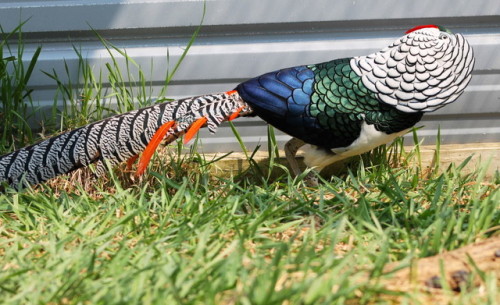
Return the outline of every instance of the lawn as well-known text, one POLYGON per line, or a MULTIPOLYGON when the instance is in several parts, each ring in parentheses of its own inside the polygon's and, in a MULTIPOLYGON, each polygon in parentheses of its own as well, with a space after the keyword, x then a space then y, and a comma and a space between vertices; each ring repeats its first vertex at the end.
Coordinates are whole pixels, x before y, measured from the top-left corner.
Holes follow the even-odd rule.
MULTIPOLYGON (((474 286, 465 282, 459 294, 444 283, 441 289, 386 286, 394 272, 385 267, 395 263, 401 268, 409 267, 416 258, 428 257, 498 235, 500 223, 500 174, 486 175, 488 167, 493 165, 484 159, 473 171, 463 169, 470 160, 444 166, 439 161, 429 168, 421 165, 417 132, 414 131, 416 147, 404 150, 402 140, 353 160, 337 175, 325 176, 317 188, 307 188, 299 177, 295 179, 279 161, 271 132, 268 165, 258 165, 247 151, 249 169, 236 175, 212 175, 210 170, 218 163, 193 149, 184 154, 180 143, 158 153, 144 178, 133 180, 124 165, 110 170, 108 177, 94 178, 89 170, 82 170, 21 192, 9 190, 0 195, 0 303, 9 304, 382 304, 388 303, 425 304, 442 302, 454 304, 497 304, 500 300, 497 273, 486 270, 471 270, 481 284, 474 286)), ((99 83, 81 58, 84 83, 71 88, 60 80, 60 76, 47 72, 60 86, 68 111, 62 113, 63 123, 54 133, 70 129, 107 114, 99 104, 99 83), (88 99, 88 112, 70 113, 83 91, 88 99)), ((20 69, 19 54, 2 54, 3 64, 17 67, 18 74, 2 74, 3 113, 22 114, 26 103, 30 103, 28 85, 30 67, 20 69)), ((2 131, 2 151, 37 140, 19 115, 12 115, 2 131)), ((116 83, 115 93, 119 103, 118 112, 137 105, 132 102, 144 100, 116 83)), ((125 78, 111 62, 108 68, 115 71, 115 79, 125 78)), ((439 160, 439 140, 436 144, 436 160, 439 160)), ((237 125, 234 136, 239 138, 237 125)))

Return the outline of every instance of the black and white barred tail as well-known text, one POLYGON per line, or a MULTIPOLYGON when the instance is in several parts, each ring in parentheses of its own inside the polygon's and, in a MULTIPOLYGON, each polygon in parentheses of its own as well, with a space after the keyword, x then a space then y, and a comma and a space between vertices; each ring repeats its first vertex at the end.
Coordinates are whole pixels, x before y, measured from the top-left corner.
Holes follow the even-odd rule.
POLYGON ((242 115, 247 115, 251 113, 250 107, 241 99, 236 91, 230 91, 222 93, 182 99, 175 101, 163 103, 117 115, 73 130, 18 150, 0 157, 0 184, 6 184, 17 189, 29 185, 34 185, 93 163, 97 163, 96 174, 101 176, 105 171, 105 160, 112 164, 116 164, 135 157, 146 148, 159 128, 170 121, 172 127, 168 129, 162 138, 166 138, 169 143, 185 133, 197 121, 206 125, 212 133, 216 131, 218 126, 224 121, 242 115))

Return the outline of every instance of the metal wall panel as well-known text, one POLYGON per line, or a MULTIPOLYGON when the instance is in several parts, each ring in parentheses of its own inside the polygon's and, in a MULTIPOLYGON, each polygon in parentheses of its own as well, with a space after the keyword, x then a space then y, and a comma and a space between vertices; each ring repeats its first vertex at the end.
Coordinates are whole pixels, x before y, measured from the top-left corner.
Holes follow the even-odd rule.
MULTIPOLYGON (((420 124, 426 127, 418 132, 429 143, 433 143, 439 125, 444 143, 499 142, 500 138, 500 7, 499 1, 439 0, 405 1, 399 0, 314 0, 210 0, 206 3, 206 13, 201 32, 170 85, 167 93, 168 97, 181 97, 229 90, 243 80, 278 68, 370 53, 386 46, 408 29, 418 24, 439 24, 466 35, 476 54, 476 67, 472 81, 463 96, 458 101, 424 117, 420 124)), ((203 0, 129 0, 87 1, 83 0, 15 1, 0 0, 0 24, 6 33, 24 20, 29 19, 23 29, 28 44, 24 52, 28 59, 39 44, 43 49, 31 83, 34 100, 46 109, 54 104, 56 84, 41 71, 54 71, 64 76, 64 64, 68 65, 73 81, 77 78, 78 58, 73 48, 78 48, 94 68, 94 72, 103 71, 103 79, 107 79, 104 64, 111 61, 109 55, 92 32, 91 27, 117 46, 123 48, 141 67, 151 82, 154 96, 159 91, 167 70, 172 68, 181 55, 186 44, 202 17, 204 4, 203 0)), ((204 152, 239 150, 239 146, 228 125, 223 125, 215 136, 202 131, 204 152)), ((249 149, 266 142, 266 125, 258 119, 236 120, 238 129, 249 149)), ((287 139, 286 135, 278 134, 278 139, 281 143, 287 139)), ((119 59, 120 65, 125 66, 124 61, 119 59)))

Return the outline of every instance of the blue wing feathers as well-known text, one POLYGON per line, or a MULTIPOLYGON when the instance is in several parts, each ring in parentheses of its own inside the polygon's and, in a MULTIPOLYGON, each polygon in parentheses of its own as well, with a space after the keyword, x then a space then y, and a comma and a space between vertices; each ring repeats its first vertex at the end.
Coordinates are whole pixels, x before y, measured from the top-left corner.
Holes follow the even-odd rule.
POLYGON ((321 141, 323 137, 317 132, 321 127, 319 126, 316 118, 310 115, 309 111, 309 107, 314 88, 314 72, 306 66, 298 66, 300 67, 289 68, 271 72, 244 82, 238 85, 236 89, 244 100, 251 105, 254 112, 256 114, 275 127, 291 135, 303 139, 311 139, 310 143, 321 141))
POLYGON ((310 101, 311 94, 309 94, 301 89, 297 89, 293 91, 292 95, 289 99, 289 103, 295 103, 304 106, 309 105, 310 101))
POLYGON ((304 80, 302 88, 303 91, 310 96, 313 92, 314 80, 313 78, 309 78, 309 79, 304 80))
POLYGON ((284 69, 286 70, 281 70, 276 73, 276 78, 281 82, 288 85, 289 87, 294 88, 299 88, 303 85, 301 84, 304 82, 297 78, 297 71, 294 69, 284 69))
POLYGON ((309 105, 312 92, 314 74, 311 70, 304 66, 291 68, 284 69, 269 73, 263 75, 249 80, 238 85, 237 90, 246 102, 255 108, 260 109, 266 109, 269 111, 287 111, 282 115, 290 115, 289 111, 295 112, 299 110, 301 115, 305 110, 305 106, 309 105), (293 111, 289 109, 288 104, 293 103, 302 105, 301 109, 294 107, 293 111))
POLYGON ((253 81, 248 81, 240 85, 238 90, 241 95, 241 92, 245 92, 245 97, 243 98, 247 101, 263 101, 255 104, 263 105, 261 107, 273 112, 281 113, 287 110, 286 104, 282 103, 282 98, 278 96, 267 90, 263 87, 257 82, 253 81))
POLYGON ((289 97, 291 95, 292 91, 291 87, 287 85, 287 84, 280 81, 273 75, 265 75, 261 77, 260 76, 259 81, 260 85, 265 89, 270 92, 274 93, 274 94, 279 96, 285 98, 289 97))
POLYGON ((312 70, 309 69, 305 67, 301 67, 304 69, 297 69, 297 76, 296 74, 297 79, 298 79, 303 82, 309 79, 313 79, 314 78, 314 74, 313 74, 312 70))

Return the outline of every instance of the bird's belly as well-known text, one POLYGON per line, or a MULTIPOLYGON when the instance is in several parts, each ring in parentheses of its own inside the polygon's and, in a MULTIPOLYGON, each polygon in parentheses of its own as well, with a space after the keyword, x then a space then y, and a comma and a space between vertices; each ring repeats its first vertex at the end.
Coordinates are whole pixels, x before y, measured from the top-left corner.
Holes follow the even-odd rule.
POLYGON ((396 133, 389 134, 376 130, 375 126, 364 122, 359 136, 353 143, 346 147, 337 148, 331 149, 331 152, 324 149, 318 149, 318 147, 310 145, 303 148, 304 154, 304 162, 309 167, 315 167, 320 170, 328 165, 352 156, 358 155, 369 151, 379 146, 390 142, 402 135, 406 133, 409 129, 404 130, 396 133))
POLYGON ((359 136, 353 143, 346 147, 338 148, 331 149, 331 151, 338 155, 348 157, 361 154, 369 151, 381 145, 388 143, 392 141, 398 137, 408 132, 408 129, 395 133, 389 134, 376 130, 375 125, 363 122, 361 131, 359 136))

